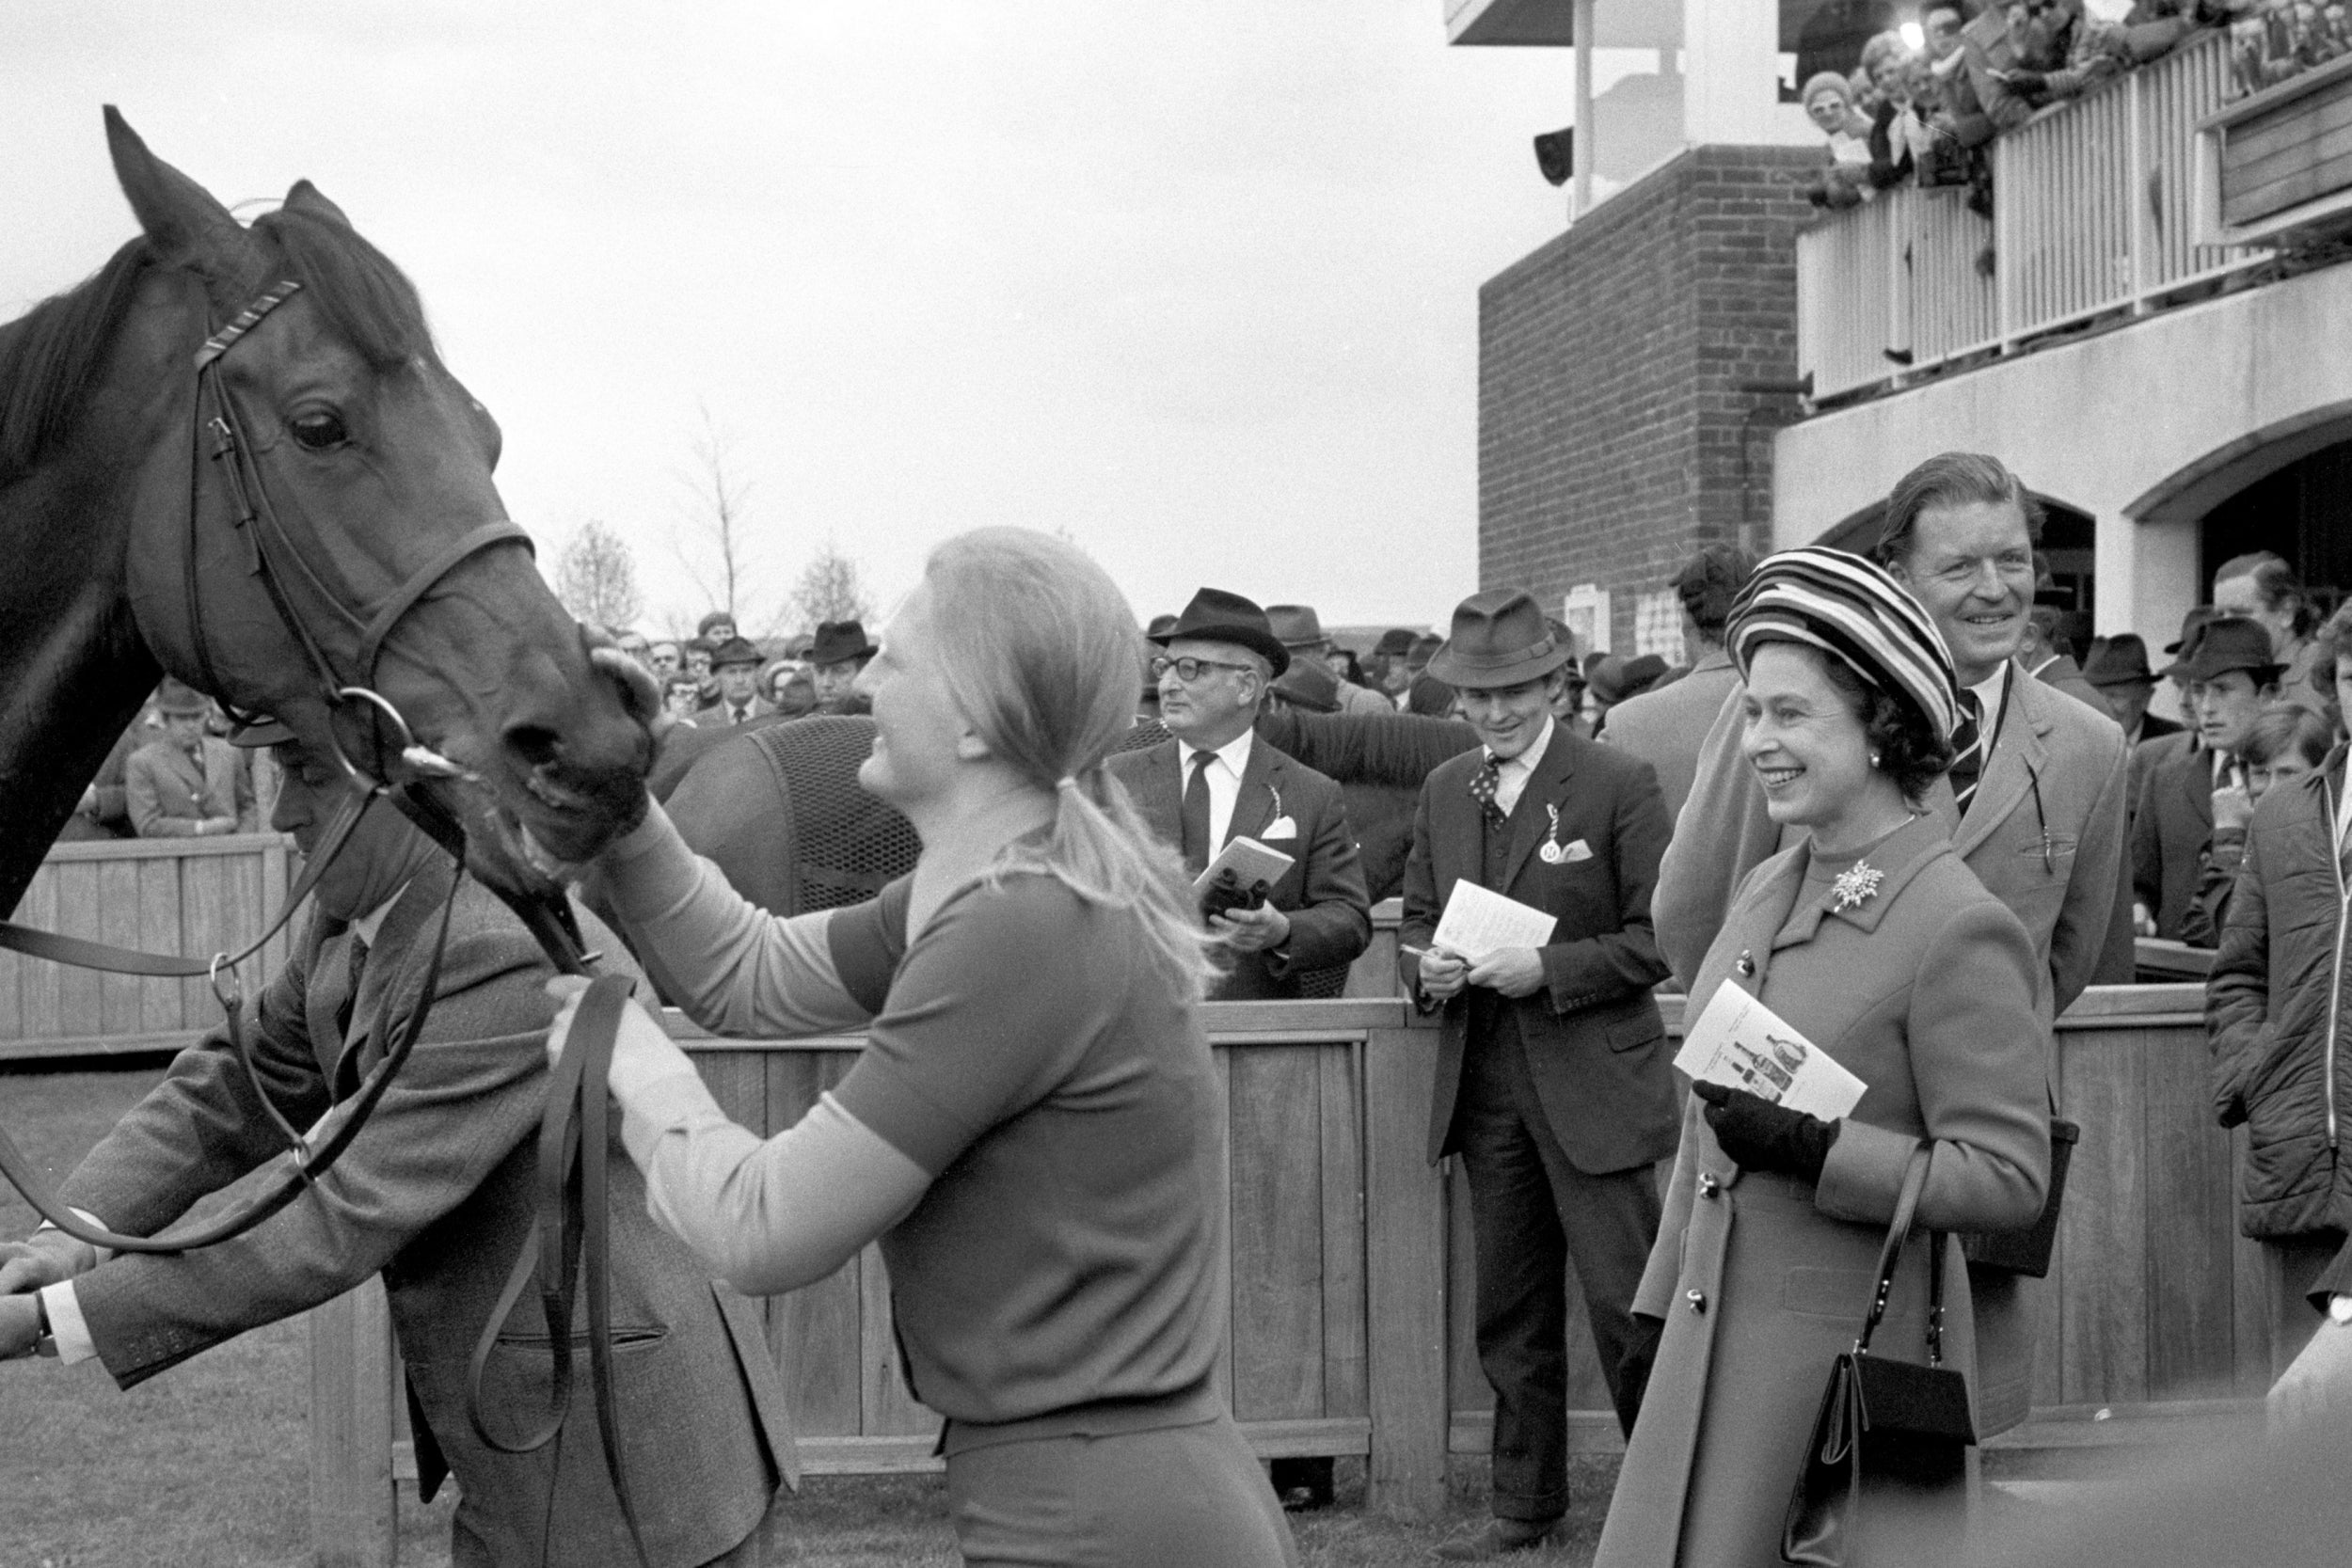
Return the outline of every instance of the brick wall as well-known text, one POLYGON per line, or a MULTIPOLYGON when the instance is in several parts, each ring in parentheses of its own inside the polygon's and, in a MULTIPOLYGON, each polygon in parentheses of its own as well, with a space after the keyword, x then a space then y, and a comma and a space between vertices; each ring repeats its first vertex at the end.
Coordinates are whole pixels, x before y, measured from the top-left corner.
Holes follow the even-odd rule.
MULTIPOLYGON (((1823 160, 1806 149, 1703 147, 1682 155, 1486 283, 1480 292, 1480 584, 1526 587, 1555 613, 1567 588, 1589 581, 1611 591, 1613 645, 1630 651, 1638 594, 1659 589, 1698 543, 1741 538, 1740 465, 1743 427, 1754 408, 1785 418, 1791 403, 1738 391, 1738 383, 1795 376, 1795 230, 1811 214, 1793 180, 1823 160)), ((1749 546, 1770 541, 1770 424, 1747 424, 1749 546)))

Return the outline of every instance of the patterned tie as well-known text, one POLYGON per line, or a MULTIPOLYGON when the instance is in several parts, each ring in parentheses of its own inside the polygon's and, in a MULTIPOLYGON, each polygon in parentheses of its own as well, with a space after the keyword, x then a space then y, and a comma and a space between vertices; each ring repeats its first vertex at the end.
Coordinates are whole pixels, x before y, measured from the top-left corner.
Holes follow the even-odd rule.
POLYGON ((1954 758, 1949 774, 1958 813, 1964 817, 1980 781, 1983 760, 1980 698, 1972 689, 1961 691, 1962 718, 1953 734, 1954 758))
POLYGON ((1205 768, 1215 759, 1215 752, 1196 750, 1191 758, 1191 769, 1183 797, 1181 815, 1181 846, 1187 868, 1196 876, 1206 868, 1210 858, 1211 816, 1209 789, 1205 778, 1205 768))
POLYGON ((1497 799, 1500 777, 1500 762, 1490 753, 1470 783, 1469 791, 1472 798, 1480 802, 1484 820, 1490 826, 1502 826, 1508 820, 1497 799))

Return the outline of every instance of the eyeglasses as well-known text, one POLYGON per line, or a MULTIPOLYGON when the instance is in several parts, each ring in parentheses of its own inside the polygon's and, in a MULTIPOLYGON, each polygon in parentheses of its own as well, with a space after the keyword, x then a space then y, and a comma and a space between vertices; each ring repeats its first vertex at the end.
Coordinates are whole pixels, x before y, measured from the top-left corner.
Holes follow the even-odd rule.
POLYGON ((1171 658, 1161 657, 1152 658, 1149 667, 1154 680, 1162 679, 1172 670, 1181 683, 1187 685, 1195 684, 1203 678, 1204 672, 1212 670, 1254 673, 1255 666, 1193 657, 1171 658))

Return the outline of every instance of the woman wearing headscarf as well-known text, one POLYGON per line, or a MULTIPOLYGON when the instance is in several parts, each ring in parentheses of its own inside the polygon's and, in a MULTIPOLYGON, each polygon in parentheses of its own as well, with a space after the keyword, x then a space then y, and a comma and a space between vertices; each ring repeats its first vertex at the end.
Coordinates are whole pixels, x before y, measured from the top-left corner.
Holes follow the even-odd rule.
MULTIPOLYGON (((1956 1232, 2026 1227, 2040 1215, 2046 1191, 2049 1136, 2034 952, 2024 927, 1959 859, 1918 798, 1949 763, 1959 699, 1949 654, 1931 621, 1910 594, 1872 563, 1840 551, 1809 547, 1768 558, 1734 604, 1725 642, 1745 681, 1743 750, 1778 821, 1808 835, 1748 876, 1691 992, 1693 1018, 1724 985, 1744 989, 1867 1085, 1848 1117, 1825 1122, 1714 1085, 1698 1085, 1689 1103, 1662 1224, 1632 1310, 1653 1325, 1652 1370, 1596 1560, 1600 1568, 1680 1564, 1724 1568, 1777 1563, 1784 1521, 1833 1358, 1852 1346, 1913 1150, 1929 1149, 1928 1176, 1874 1354, 1923 1360, 1931 1246, 1946 1247, 1944 1361, 1973 1376, 1975 1332, 1956 1232)), ((1917 1560, 1866 1550, 1855 1561, 1917 1560)))
MULTIPOLYGON (((728 1119, 650 1014, 628 1007, 609 1076, 628 1152, 646 1176, 649 1210, 715 1273, 749 1293, 778 1294, 824 1277, 878 1237, 912 1391, 942 1415, 952 1518, 966 1562, 1272 1565, 1295 1561, 1282 1513, 1212 1378, 1225 1327, 1226 1162, 1222 1096, 1200 1013, 1207 949, 1184 875, 1099 763, 1132 722, 1134 614, 1100 567, 1067 544, 1016 529, 966 533, 938 547, 856 688, 871 699, 875 739, 859 782, 909 818, 924 843, 916 868, 865 906, 779 919, 745 902, 680 840, 660 809, 597 861, 592 877, 661 988, 706 1027, 727 1034, 809 1035, 864 1026, 868 1041, 850 1070, 797 1125, 765 1141, 728 1119)), ((568 1008, 548 1043, 560 1052, 568 1008)))

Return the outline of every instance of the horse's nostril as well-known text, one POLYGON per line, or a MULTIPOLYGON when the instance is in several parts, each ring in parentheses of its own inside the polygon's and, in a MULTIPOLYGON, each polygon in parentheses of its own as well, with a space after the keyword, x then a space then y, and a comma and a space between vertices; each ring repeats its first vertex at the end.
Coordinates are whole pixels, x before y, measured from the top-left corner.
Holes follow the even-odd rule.
POLYGON ((533 724, 518 724, 511 727, 505 733, 506 744, 525 761, 534 767, 553 761, 560 752, 560 735, 554 729, 533 724))

